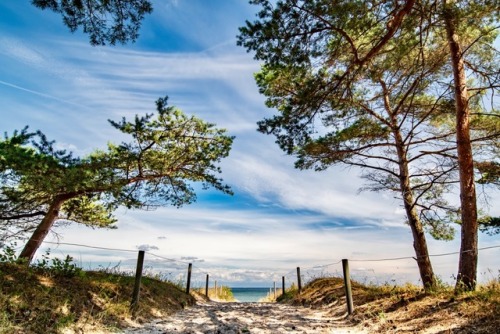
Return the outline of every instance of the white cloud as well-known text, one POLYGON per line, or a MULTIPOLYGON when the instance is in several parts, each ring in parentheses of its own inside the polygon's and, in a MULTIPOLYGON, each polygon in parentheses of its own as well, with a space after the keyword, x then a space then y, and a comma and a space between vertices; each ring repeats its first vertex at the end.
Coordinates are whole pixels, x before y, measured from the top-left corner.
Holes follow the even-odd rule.
POLYGON ((135 247, 138 248, 136 249, 143 251, 151 251, 158 250, 160 249, 156 246, 147 244, 143 244, 135 247))
MULTIPOLYGON (((200 208, 195 206, 182 209, 162 209, 152 212, 122 212, 118 230, 92 230, 78 225, 59 229, 63 237, 62 242, 87 244, 120 249, 134 249, 134 243, 140 242, 146 245, 153 243, 160 249, 153 251, 154 255, 146 254, 146 266, 153 272, 168 273, 177 280, 186 274, 187 262, 194 262, 193 279, 200 280, 208 273, 212 278, 234 286, 243 281, 265 286, 285 275, 290 282, 295 279, 295 269, 299 265, 306 280, 327 273, 336 275, 342 272, 340 260, 345 258, 350 260, 353 279, 378 283, 389 282, 394 279, 400 282, 418 282, 418 271, 413 256, 411 234, 409 229, 385 229, 363 228, 355 230, 340 228, 322 230, 304 228, 303 223, 314 221, 314 216, 269 215, 257 208, 243 212, 238 210, 220 212, 216 209, 200 208), (230 216, 233 228, 226 226, 221 229, 221 221, 228 222, 230 216), (168 238, 160 240, 156 237, 160 233, 168 234, 168 238), (371 261, 403 257, 399 260, 371 261), (86 240, 82 240, 82 235, 86 235, 86 240)), ((128 252, 98 250, 96 255, 94 251, 79 247, 61 245, 53 254, 74 254, 74 258, 95 264, 103 263, 113 266, 118 264, 123 268, 135 269, 135 255, 128 252)), ((431 258, 436 272, 443 280, 451 283, 459 256, 453 254, 431 258)), ((497 267, 497 248, 480 251, 480 281, 488 280, 497 267)), ((458 252, 459 241, 443 242, 429 240, 430 254, 437 255, 458 252)), ((495 238, 481 236, 480 247, 495 245, 495 238)))
POLYGON ((47 63, 46 56, 45 58, 44 54, 31 47, 26 43, 18 39, 6 37, 0 37, 0 53, 8 57, 12 58, 29 66, 40 67, 44 67, 47 63))
MULTIPOLYGON (((132 251, 126 252, 89 249, 62 245, 53 251, 56 256, 70 251, 78 261, 135 268, 137 244, 161 257, 146 256, 147 265, 174 277, 185 274, 188 260, 203 259, 195 262, 195 272, 199 279, 208 272, 215 278, 229 282, 269 282, 287 274, 293 279, 295 267, 301 266, 308 277, 327 271, 333 273, 341 271, 338 261, 343 258, 356 259, 374 259, 414 255, 410 231, 403 223, 405 213, 389 194, 356 193, 362 183, 356 169, 332 168, 324 172, 298 171, 293 168, 293 159, 279 150, 273 138, 256 132, 256 122, 274 112, 265 107, 251 75, 260 67, 243 49, 235 46, 236 29, 250 11, 248 5, 237 2, 217 2, 217 6, 227 5, 235 10, 234 16, 216 7, 201 6, 204 0, 195 2, 177 1, 156 1, 153 16, 146 21, 138 44, 124 47, 89 47, 86 37, 79 42, 64 29, 64 35, 33 41, 30 34, 21 35, 6 30, 0 44, 0 99, 3 130, 10 131, 28 124, 33 128, 42 130, 60 146, 84 154, 111 141, 118 142, 124 139, 106 121, 154 111, 154 101, 167 93, 171 102, 183 110, 227 129, 236 139, 231 154, 223 163, 223 178, 236 191, 236 198, 217 201, 209 195, 200 194, 201 202, 181 209, 165 208, 150 212, 118 211, 118 230, 91 230, 77 225, 59 229, 64 241, 132 251), (177 40, 184 44, 177 48, 170 46, 177 40), (312 267, 336 262, 326 267, 312 267), (193 23, 193 15, 200 19, 193 23)), ((352 262, 353 275, 382 281, 395 275, 414 281, 418 271, 411 259, 398 262, 352 262)), ((435 257, 435 268, 447 279, 456 271, 454 257, 435 257)), ((481 272, 499 267, 497 249, 481 252, 481 272)), ((451 243, 429 241, 431 254, 458 251, 458 240, 451 243)), ((498 243, 499 237, 483 238, 480 246, 498 243)))

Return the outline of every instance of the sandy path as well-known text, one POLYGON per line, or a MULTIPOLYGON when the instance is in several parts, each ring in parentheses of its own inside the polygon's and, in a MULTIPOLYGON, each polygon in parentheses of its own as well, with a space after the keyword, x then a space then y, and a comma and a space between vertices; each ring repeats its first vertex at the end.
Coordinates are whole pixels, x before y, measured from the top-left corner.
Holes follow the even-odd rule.
POLYGON ((160 319, 144 325, 139 328, 127 329, 121 333, 126 334, 143 334, 147 333, 160 334, 200 334, 213 334, 252 333, 267 334, 286 333, 290 334, 305 333, 309 334, 332 333, 361 333, 352 328, 342 327, 340 319, 329 318, 323 312, 300 307, 270 303, 220 303, 212 302, 194 306, 165 319, 160 319))

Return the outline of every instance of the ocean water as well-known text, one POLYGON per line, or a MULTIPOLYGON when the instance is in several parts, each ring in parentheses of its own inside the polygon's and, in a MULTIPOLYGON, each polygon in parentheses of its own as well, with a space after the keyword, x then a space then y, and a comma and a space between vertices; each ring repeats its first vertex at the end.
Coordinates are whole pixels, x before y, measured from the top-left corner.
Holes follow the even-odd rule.
POLYGON ((233 294, 235 299, 239 302, 257 302, 261 299, 267 296, 267 295, 270 290, 269 288, 252 288, 236 287, 232 287, 231 290, 233 294))

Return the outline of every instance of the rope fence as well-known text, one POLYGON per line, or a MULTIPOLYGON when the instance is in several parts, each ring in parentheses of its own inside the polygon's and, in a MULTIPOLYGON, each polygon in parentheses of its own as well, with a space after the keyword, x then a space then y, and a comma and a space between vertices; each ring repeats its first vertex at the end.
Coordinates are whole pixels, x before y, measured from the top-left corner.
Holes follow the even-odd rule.
MULTIPOLYGON (((337 260, 337 261, 319 265, 315 265, 310 267, 301 268, 303 275, 302 282, 308 282, 315 278, 329 276, 341 276, 341 271, 339 266, 343 260, 337 260), (335 268, 334 271, 330 269, 335 268)), ((193 262, 193 271, 200 276, 208 275, 211 269, 200 265, 196 261, 188 261, 166 257, 146 250, 145 253, 155 258, 173 263, 181 264, 187 266, 192 262, 193 262)), ((63 245, 110 251, 119 252, 137 253, 138 250, 104 247, 73 243, 55 242, 47 241, 43 243, 56 245, 58 246, 63 245)), ((381 262, 407 260, 418 260, 418 257, 412 256, 402 256, 402 257, 367 259, 349 259, 349 262, 353 262, 357 263, 364 262, 381 262)), ((297 284, 296 269, 293 269, 287 272, 283 273, 277 272, 273 274, 274 280, 277 280, 283 276, 297 284)), ((440 257, 461 254, 458 250, 457 252, 451 252, 435 254, 430 254, 429 257, 440 257)), ((491 246, 478 248, 478 251, 500 248, 500 245, 491 246)), ((366 277, 366 273, 371 272, 375 273, 373 269, 365 269, 365 279, 366 277)), ((145 268, 155 269, 153 265, 145 268)), ((199 276, 198 281, 203 281, 203 279, 199 276)), ((462 253, 469 252, 472 250, 467 250, 462 253)))
MULTIPOLYGON (((174 269, 184 273, 177 277, 177 284, 180 288, 183 284, 186 280, 185 290, 188 294, 192 286, 191 282, 194 281, 200 291, 205 282, 205 293, 208 298, 209 284, 209 277, 214 283, 214 289, 217 294, 217 279, 219 279, 219 287, 222 288, 223 277, 214 274, 210 275, 210 267, 200 266, 201 261, 197 263, 195 257, 186 262, 186 258, 176 259, 167 257, 151 252, 148 250, 115 248, 74 243, 56 242, 44 241, 44 244, 56 245, 58 247, 62 245, 115 252, 138 253, 135 270, 135 284, 131 304, 131 310, 135 310, 138 304, 141 280, 145 269, 147 274, 149 269, 152 272, 159 267, 160 263, 156 262, 145 267, 144 262, 146 253, 150 259, 151 258, 162 260, 172 264, 177 264, 174 269)), ((281 293, 284 294, 288 283, 288 286, 295 284, 299 292, 301 291, 303 282, 307 283, 319 277, 339 277, 343 276, 346 293, 346 298, 348 313, 351 314, 353 309, 350 287, 351 277, 349 267, 349 262, 362 263, 384 262, 406 260, 412 259, 417 261, 419 257, 411 256, 401 256, 403 257, 368 259, 343 259, 328 263, 304 268, 297 267, 285 273, 273 272, 275 297, 276 295, 276 283, 281 277, 281 293)), ((440 257, 460 254, 461 252, 452 252, 427 255, 430 257, 440 257)), ((478 251, 500 248, 500 245, 491 246, 478 248, 478 251)), ((162 278, 175 283, 172 279, 168 279, 168 275, 162 278)), ((372 268, 366 271, 373 271, 375 277, 375 272, 372 268)), ((473 250, 467 250, 461 253, 470 252, 473 250)), ((134 259, 127 259, 128 262, 134 259)), ((156 273, 157 277, 162 277, 156 273)))

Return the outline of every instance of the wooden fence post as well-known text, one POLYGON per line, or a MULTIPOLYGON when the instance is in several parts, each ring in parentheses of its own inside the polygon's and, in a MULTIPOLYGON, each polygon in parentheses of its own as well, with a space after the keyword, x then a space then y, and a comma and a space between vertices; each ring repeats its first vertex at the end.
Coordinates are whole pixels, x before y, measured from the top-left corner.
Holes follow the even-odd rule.
POLYGON ((285 295, 285 276, 282 276, 282 295, 285 295))
POLYGON ((297 267, 297 277, 298 289, 298 293, 300 294, 302 289, 302 285, 300 271, 300 267, 297 267))
POLYGON ((346 298, 348 314, 351 315, 353 312, 353 304, 351 286, 350 274, 348 262, 348 259, 342 259, 344 282, 346 298))
POLYGON ((190 293, 191 277, 192 267, 192 263, 189 263, 188 268, 187 282, 186 293, 188 294, 190 293))
POLYGON ((276 281, 273 282, 274 288, 274 299, 276 299, 276 281))
POLYGON ((205 296, 208 297, 209 285, 209 274, 207 274, 206 277, 206 283, 205 292, 205 296))
POLYGON ((143 250, 139 250, 138 255, 136 270, 135 282, 134 287, 130 309, 133 313, 137 308, 139 299, 139 295, 141 282, 143 268, 143 264, 145 255, 145 251, 143 250))

